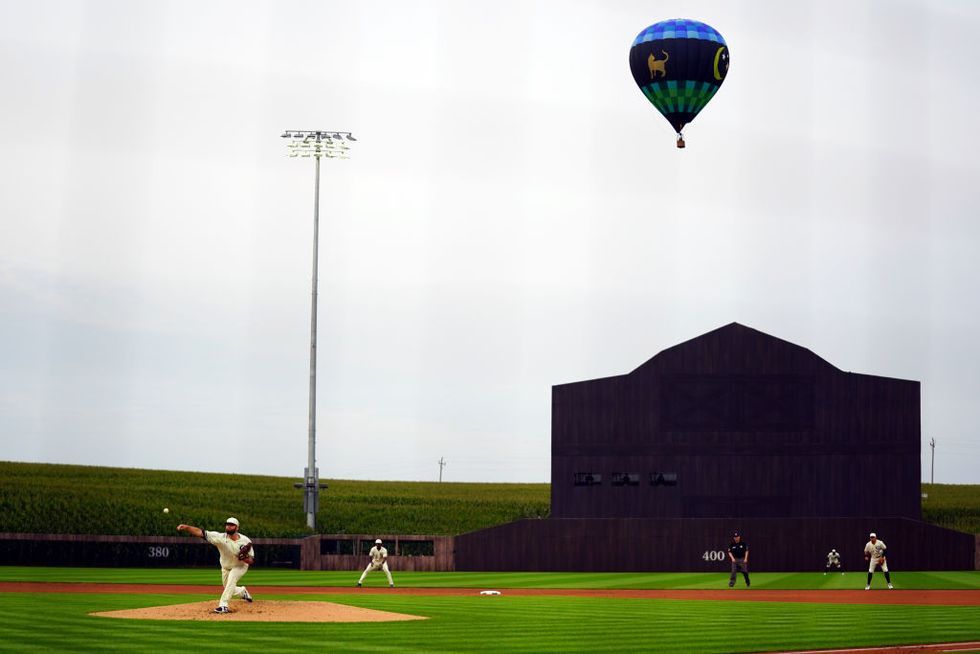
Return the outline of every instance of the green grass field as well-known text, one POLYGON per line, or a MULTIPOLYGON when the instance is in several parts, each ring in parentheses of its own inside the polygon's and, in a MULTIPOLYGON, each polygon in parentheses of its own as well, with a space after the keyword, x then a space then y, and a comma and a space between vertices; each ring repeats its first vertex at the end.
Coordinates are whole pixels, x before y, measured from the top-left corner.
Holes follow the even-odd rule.
MULTIPOLYGON (((423 596, 364 594, 268 596, 260 593, 262 584, 317 585, 350 582, 352 574, 256 570, 245 578, 259 598, 337 602, 367 608, 426 616, 429 620, 403 623, 321 624, 177 622, 108 619, 88 616, 91 612, 210 600, 216 595, 152 595, 0 593, 0 651, 198 651, 202 648, 232 647, 264 652, 329 651, 494 652, 594 651, 743 652, 980 640, 980 607, 763 603, 712 601, 510 596, 423 596)), ((724 586, 724 575, 516 574, 404 574, 396 576, 400 585, 617 588, 699 588, 724 586)), ((217 570, 151 570, 36 568, 0 568, 0 580, 103 581, 138 583, 215 583, 217 570)), ((897 588, 980 588, 980 572, 894 574, 897 588)), ((754 588, 831 588, 839 586, 840 575, 805 574, 755 576, 754 588)))
MULTIPOLYGON (((307 535, 300 491, 292 488, 293 478, 22 463, 0 462, 0 532, 153 535, 172 535, 175 522, 218 524, 231 512, 248 524, 247 533, 254 537, 289 537, 307 535), (173 513, 164 517, 162 507, 170 507, 173 513)), ((329 480, 330 487, 322 498, 317 529, 322 533, 458 534, 527 517, 543 517, 549 513, 550 484, 504 484, 389 482, 329 480)), ((922 485, 928 496, 922 503, 924 519, 935 524, 972 533, 980 533, 980 485, 936 485, 922 485)))

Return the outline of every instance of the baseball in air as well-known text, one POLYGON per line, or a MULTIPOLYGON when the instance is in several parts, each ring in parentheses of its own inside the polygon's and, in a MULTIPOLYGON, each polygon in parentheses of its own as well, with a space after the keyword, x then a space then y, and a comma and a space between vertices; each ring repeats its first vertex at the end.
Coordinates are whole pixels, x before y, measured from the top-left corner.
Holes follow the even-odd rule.
POLYGON ((163 508, 163 512, 164 514, 168 514, 169 512, 169 508, 165 508, 167 507, 163 508))

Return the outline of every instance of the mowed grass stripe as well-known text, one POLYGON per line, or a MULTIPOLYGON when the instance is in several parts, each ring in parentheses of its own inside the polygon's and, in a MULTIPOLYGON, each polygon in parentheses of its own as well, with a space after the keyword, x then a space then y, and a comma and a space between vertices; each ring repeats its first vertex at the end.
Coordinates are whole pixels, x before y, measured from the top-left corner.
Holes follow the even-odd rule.
POLYGON ((27 651, 32 647, 78 651, 193 651, 207 644, 234 643, 236 648, 268 652, 294 652, 311 647, 333 651, 416 651, 423 652, 496 651, 518 652, 659 650, 677 652, 731 652, 862 646, 980 639, 980 607, 931 607, 774 604, 651 600, 630 600, 560 597, 421 597, 350 594, 310 600, 339 602, 368 608, 429 616, 429 620, 397 623, 338 624, 216 623, 138 621, 88 617, 88 612, 193 601, 200 597, 165 595, 0 594, 0 650, 27 651))
MULTIPOLYGON (((711 573, 482 573, 456 572, 442 573, 402 572, 395 569, 393 575, 397 586, 423 588, 476 588, 635 589, 713 589, 727 587, 728 570, 711 573)), ((118 568, 0 567, 0 581, 45 582, 218 585, 221 576, 218 568, 168 569, 118 568)), ((753 589, 795 590, 820 589, 830 590, 863 588, 867 574, 862 571, 842 575, 835 573, 753 573, 752 577, 753 589)), ((241 583, 257 588, 276 585, 302 587, 331 586, 353 586, 361 571, 303 571, 254 568, 244 576, 241 583)), ((897 588, 906 590, 949 589, 980 589, 980 571, 908 572, 893 569, 892 578, 897 588)), ((365 585, 369 587, 383 587, 386 583, 384 576, 375 573, 368 576, 365 585)), ((883 575, 876 572, 874 583, 876 587, 885 585, 883 575)))

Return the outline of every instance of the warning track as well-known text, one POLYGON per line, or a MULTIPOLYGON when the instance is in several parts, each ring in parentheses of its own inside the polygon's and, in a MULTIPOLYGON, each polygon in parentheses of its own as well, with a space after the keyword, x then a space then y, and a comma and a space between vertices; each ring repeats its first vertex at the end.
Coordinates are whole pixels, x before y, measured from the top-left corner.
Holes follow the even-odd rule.
MULTIPOLYGON (((542 588, 505 589, 499 589, 504 596, 554 596, 622 599, 657 599, 711 601, 784 602, 842 604, 980 606, 980 590, 769 590, 744 588, 709 590, 625 590, 542 588)), ((45 593, 171 594, 213 594, 221 588, 217 585, 188 585, 39 582, 0 582, 0 592, 45 593)), ((253 595, 287 595, 388 594, 426 596, 477 596, 481 588, 366 588, 338 587, 261 586, 249 584, 253 595)))
POLYGON ((975 651, 980 649, 980 640, 971 642, 945 643, 914 645, 899 645, 883 647, 856 648, 824 650, 809 650, 778 653, 779 654, 884 654, 893 653, 916 654, 926 654, 950 652, 960 652, 975 651))

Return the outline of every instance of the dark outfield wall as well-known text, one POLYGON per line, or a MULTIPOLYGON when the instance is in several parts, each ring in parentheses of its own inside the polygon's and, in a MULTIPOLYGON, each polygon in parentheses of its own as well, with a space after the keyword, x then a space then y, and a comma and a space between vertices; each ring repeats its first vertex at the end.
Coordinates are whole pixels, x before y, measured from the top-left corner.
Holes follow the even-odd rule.
MULTIPOLYGON (((183 537, 149 537, 37 534, 0 534, 0 565, 84 566, 105 567, 218 567, 218 552, 214 547, 197 538, 183 537)), ((254 539, 258 567, 301 568, 301 539, 254 539)))
POLYGON ((789 518, 785 519, 712 519, 696 520, 674 519, 559 519, 525 520, 455 537, 455 569, 461 571, 728 571, 726 551, 733 530, 739 529, 750 546, 750 568, 755 571, 823 571, 828 551, 835 548, 842 556, 845 571, 867 570, 862 551, 872 529, 888 545, 888 567, 897 573, 903 570, 974 570, 975 536, 904 518, 789 518))

